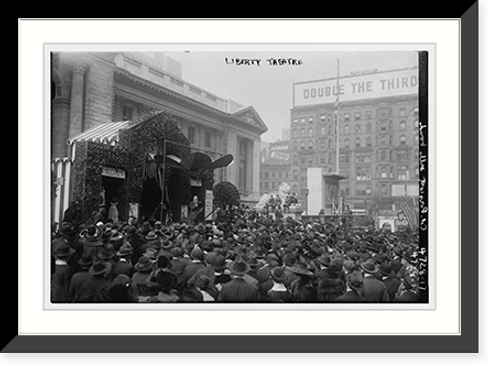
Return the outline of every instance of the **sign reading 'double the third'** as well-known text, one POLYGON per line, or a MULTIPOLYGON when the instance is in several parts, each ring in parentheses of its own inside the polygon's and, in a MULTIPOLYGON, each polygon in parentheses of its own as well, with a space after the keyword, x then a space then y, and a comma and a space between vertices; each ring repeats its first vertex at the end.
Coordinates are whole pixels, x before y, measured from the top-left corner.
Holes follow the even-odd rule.
POLYGON ((331 103, 335 102, 338 93, 340 102, 362 100, 394 96, 418 94, 418 68, 402 70, 370 73, 371 74, 354 75, 339 77, 337 86, 337 78, 305 82, 298 82, 293 84, 293 106, 313 105, 320 104, 331 103))

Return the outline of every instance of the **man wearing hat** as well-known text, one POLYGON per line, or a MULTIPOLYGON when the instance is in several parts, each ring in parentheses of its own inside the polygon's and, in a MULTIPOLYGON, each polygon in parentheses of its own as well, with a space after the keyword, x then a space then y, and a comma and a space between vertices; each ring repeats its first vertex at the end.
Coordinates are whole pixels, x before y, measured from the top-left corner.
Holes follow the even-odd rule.
POLYGON ((106 279, 105 274, 110 271, 111 264, 98 258, 93 264, 89 270, 89 274, 93 276, 82 285, 79 294, 75 297, 75 302, 80 303, 92 303, 107 302, 107 292, 110 285, 110 282, 106 279))
POLYGON ((190 254, 191 262, 190 264, 186 266, 183 272, 182 278, 187 282, 194 276, 197 271, 204 268, 205 266, 202 261, 203 261, 205 256, 202 250, 196 245, 192 250, 190 254))
POLYGON ((356 270, 350 272, 346 277, 347 288, 344 294, 335 299, 335 303, 364 303, 369 302, 361 295, 363 291, 363 276, 360 271, 356 270))
POLYGON ((79 272, 75 273, 72 277, 70 284, 70 293, 73 301, 80 292, 82 285, 93 276, 88 272, 93 263, 93 257, 82 257, 78 262, 81 268, 79 272))
POLYGON ((363 285, 363 289, 362 296, 371 302, 389 302, 390 300, 388 294, 387 289, 384 283, 374 275, 378 272, 378 268, 373 261, 366 261, 359 266, 364 273, 363 285))
POLYGON ((398 291, 401 281, 396 278, 396 273, 388 262, 385 262, 379 265, 379 271, 383 281, 387 289, 388 296, 390 301, 393 302, 395 299, 396 292, 398 291))
POLYGON ((116 256, 119 258, 113 269, 113 274, 115 277, 119 275, 125 275, 131 278, 135 270, 134 266, 131 262, 131 257, 133 253, 133 249, 130 244, 126 243, 125 245, 121 246, 118 252, 116 252, 116 256))
POLYGON ((66 243, 61 243, 56 249, 54 254, 55 260, 55 270, 51 278, 51 302, 56 303, 64 303, 71 302, 70 285, 71 279, 73 274, 72 270, 68 264, 69 259, 76 251, 66 243))
POLYGON ((222 285, 221 289, 218 296, 217 301, 223 303, 242 303, 257 302, 259 299, 259 290, 246 282, 243 277, 250 270, 250 266, 240 257, 230 264, 229 269, 234 278, 231 281, 222 285))
POLYGON ((270 272, 270 279, 272 283, 272 287, 263 296, 262 301, 266 301, 272 303, 282 303, 291 301, 291 296, 289 291, 284 282, 286 279, 286 275, 282 267, 274 267, 270 272))

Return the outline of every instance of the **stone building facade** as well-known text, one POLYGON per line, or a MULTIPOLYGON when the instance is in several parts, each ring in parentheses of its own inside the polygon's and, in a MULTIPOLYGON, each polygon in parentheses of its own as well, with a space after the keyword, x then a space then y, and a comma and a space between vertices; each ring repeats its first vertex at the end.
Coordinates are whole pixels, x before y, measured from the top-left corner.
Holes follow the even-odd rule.
MULTIPOLYGON (((149 112, 161 110, 168 113, 191 143, 191 150, 205 153, 215 158, 228 154, 234 155, 234 163, 227 167, 215 171, 214 182, 229 181, 238 187, 243 202, 250 203, 257 202, 259 198, 259 171, 260 135, 267 131, 266 125, 255 109, 218 96, 182 79, 182 65, 163 53, 121 52, 51 52, 51 159, 56 162, 72 162, 67 140, 102 124, 138 119, 149 112)), ((66 208, 71 197, 66 195, 60 209, 66 208)), ((58 180, 65 180, 63 174, 58 180)), ((67 184, 63 190, 68 190, 67 184)))

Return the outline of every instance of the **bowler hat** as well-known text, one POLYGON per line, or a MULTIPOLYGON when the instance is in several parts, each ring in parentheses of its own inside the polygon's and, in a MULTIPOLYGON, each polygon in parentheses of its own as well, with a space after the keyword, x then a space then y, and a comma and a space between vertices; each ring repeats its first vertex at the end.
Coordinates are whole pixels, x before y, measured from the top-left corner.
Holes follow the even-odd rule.
POLYGON ((226 265, 225 262, 225 257, 221 255, 216 255, 212 261, 211 264, 212 268, 216 271, 220 271, 224 270, 226 265))
POLYGON ((111 267, 111 263, 102 260, 98 260, 94 262, 92 266, 89 270, 89 274, 94 275, 99 275, 103 274, 108 271, 111 267))
POLYGON ((282 267, 275 267, 270 271, 270 275, 273 280, 279 283, 281 283, 286 280, 286 274, 284 271, 282 267))
POLYGON ((229 270, 235 275, 243 276, 244 275, 250 271, 250 266, 240 257, 237 259, 229 265, 229 270))
POLYGON ((72 248, 66 243, 62 243, 56 247, 55 253, 55 257, 61 258, 62 257, 68 257, 70 256, 76 252, 76 250, 72 248))
POLYGON ((190 256, 193 259, 199 260, 203 260, 204 256, 203 252, 200 248, 196 247, 191 251, 190 256))
POLYGON ((150 258, 146 256, 141 256, 135 266, 136 270, 140 271, 144 271, 149 270, 153 267, 153 263, 150 258))

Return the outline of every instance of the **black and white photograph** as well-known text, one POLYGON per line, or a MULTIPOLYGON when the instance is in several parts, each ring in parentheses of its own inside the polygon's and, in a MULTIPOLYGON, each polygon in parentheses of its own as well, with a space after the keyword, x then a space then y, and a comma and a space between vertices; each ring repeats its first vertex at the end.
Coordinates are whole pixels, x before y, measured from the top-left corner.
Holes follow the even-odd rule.
POLYGON ((169 46, 67 49, 53 45, 48 52, 50 80, 50 252, 46 250, 50 307, 116 304, 149 306, 161 304, 219 305, 252 304, 259 306, 310 305, 392 306, 429 304, 429 271, 433 256, 428 245, 428 84, 429 53, 423 47, 321 46, 295 49, 279 45, 262 49, 220 45, 215 47, 169 46))

